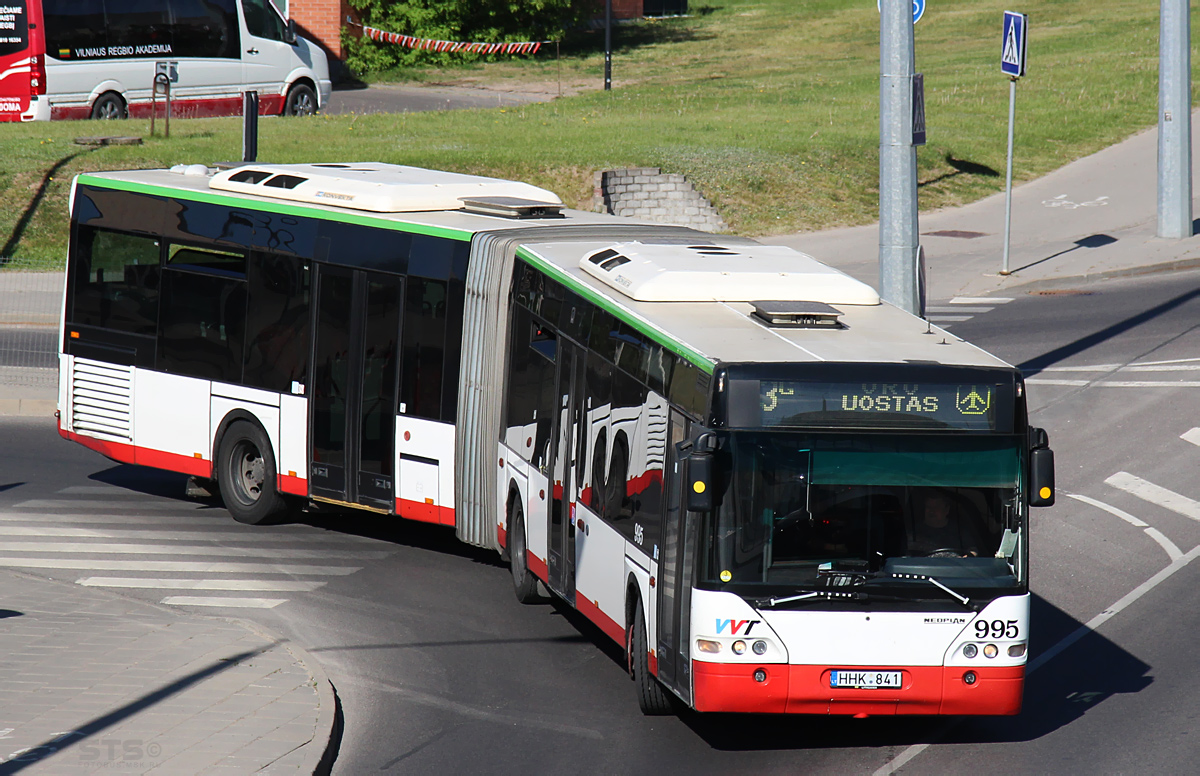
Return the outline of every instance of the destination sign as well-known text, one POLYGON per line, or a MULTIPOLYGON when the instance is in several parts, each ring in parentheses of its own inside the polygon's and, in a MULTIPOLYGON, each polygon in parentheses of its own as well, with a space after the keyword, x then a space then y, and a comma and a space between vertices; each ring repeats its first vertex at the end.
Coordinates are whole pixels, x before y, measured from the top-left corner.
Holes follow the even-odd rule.
POLYGON ((986 431, 1012 431, 1011 387, 997 384, 883 383, 834 383, 787 381, 760 381, 761 424, 765 426, 834 426, 896 428, 926 427, 986 431))

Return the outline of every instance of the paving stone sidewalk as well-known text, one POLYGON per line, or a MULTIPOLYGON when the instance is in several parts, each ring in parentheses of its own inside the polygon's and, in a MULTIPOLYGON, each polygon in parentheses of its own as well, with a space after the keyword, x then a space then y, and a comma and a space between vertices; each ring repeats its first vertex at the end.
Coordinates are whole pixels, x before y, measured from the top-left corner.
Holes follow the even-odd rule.
POLYGON ((245 622, 177 612, 110 593, 0 570, 0 774, 72 774, 110 772, 158 774, 308 774, 328 769, 325 757, 335 723, 335 697, 325 674, 309 655, 254 625, 245 622))

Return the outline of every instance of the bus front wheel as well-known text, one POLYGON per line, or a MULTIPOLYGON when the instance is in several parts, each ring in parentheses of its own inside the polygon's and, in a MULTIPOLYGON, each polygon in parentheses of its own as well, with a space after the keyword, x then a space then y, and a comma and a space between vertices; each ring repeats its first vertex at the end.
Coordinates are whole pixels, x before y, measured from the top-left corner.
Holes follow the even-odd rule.
POLYGON ((112 92, 106 92, 98 97, 92 106, 91 118, 109 120, 127 118, 126 104, 119 94, 112 92))
POLYGON ((270 445, 265 433, 258 426, 246 421, 236 421, 230 425, 221 439, 216 464, 220 493, 226 508, 237 522, 252 525, 268 524, 277 519, 287 511, 287 504, 276 489, 276 472, 270 445))
POLYGON ((639 599, 635 606, 627 640, 628 659, 631 672, 631 678, 636 682, 639 706, 644 715, 653 716, 669 715, 674 712, 669 693, 649 670, 649 654, 647 632, 643 609, 639 599))
POLYGON ((510 505, 508 527, 508 548, 510 556, 510 565, 515 595, 521 604, 533 604, 541 601, 537 586, 538 580, 528 569, 526 553, 526 538, 523 517, 523 511, 518 500, 514 500, 510 505))

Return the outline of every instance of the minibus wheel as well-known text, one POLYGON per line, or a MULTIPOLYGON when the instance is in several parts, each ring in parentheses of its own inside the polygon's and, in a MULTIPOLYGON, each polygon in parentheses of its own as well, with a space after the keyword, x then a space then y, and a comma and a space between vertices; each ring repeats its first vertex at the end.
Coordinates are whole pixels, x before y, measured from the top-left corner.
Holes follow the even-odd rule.
POLYGON ((304 84, 296 84, 290 89, 286 101, 284 113, 290 116, 307 116, 314 115, 317 111, 317 102, 316 95, 312 88, 304 84))
POLYGON ((121 96, 114 92, 106 92, 98 97, 92 106, 91 119, 127 119, 127 111, 125 103, 121 96))

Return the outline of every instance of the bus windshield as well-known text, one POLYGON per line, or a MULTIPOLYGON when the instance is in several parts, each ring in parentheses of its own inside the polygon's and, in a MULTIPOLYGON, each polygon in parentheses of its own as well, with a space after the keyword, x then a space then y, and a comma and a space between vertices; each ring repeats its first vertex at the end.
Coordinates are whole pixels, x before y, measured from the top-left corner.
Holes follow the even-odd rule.
POLYGON ((748 431, 725 434, 721 447, 721 497, 703 532, 701 583, 736 590, 754 586, 745 592, 803 590, 882 577, 902 559, 922 559, 909 565, 976 569, 969 577, 999 575, 1016 585, 1010 565, 996 557, 1010 555, 1020 519, 1018 495, 1021 448, 1016 435, 854 434, 748 431))

